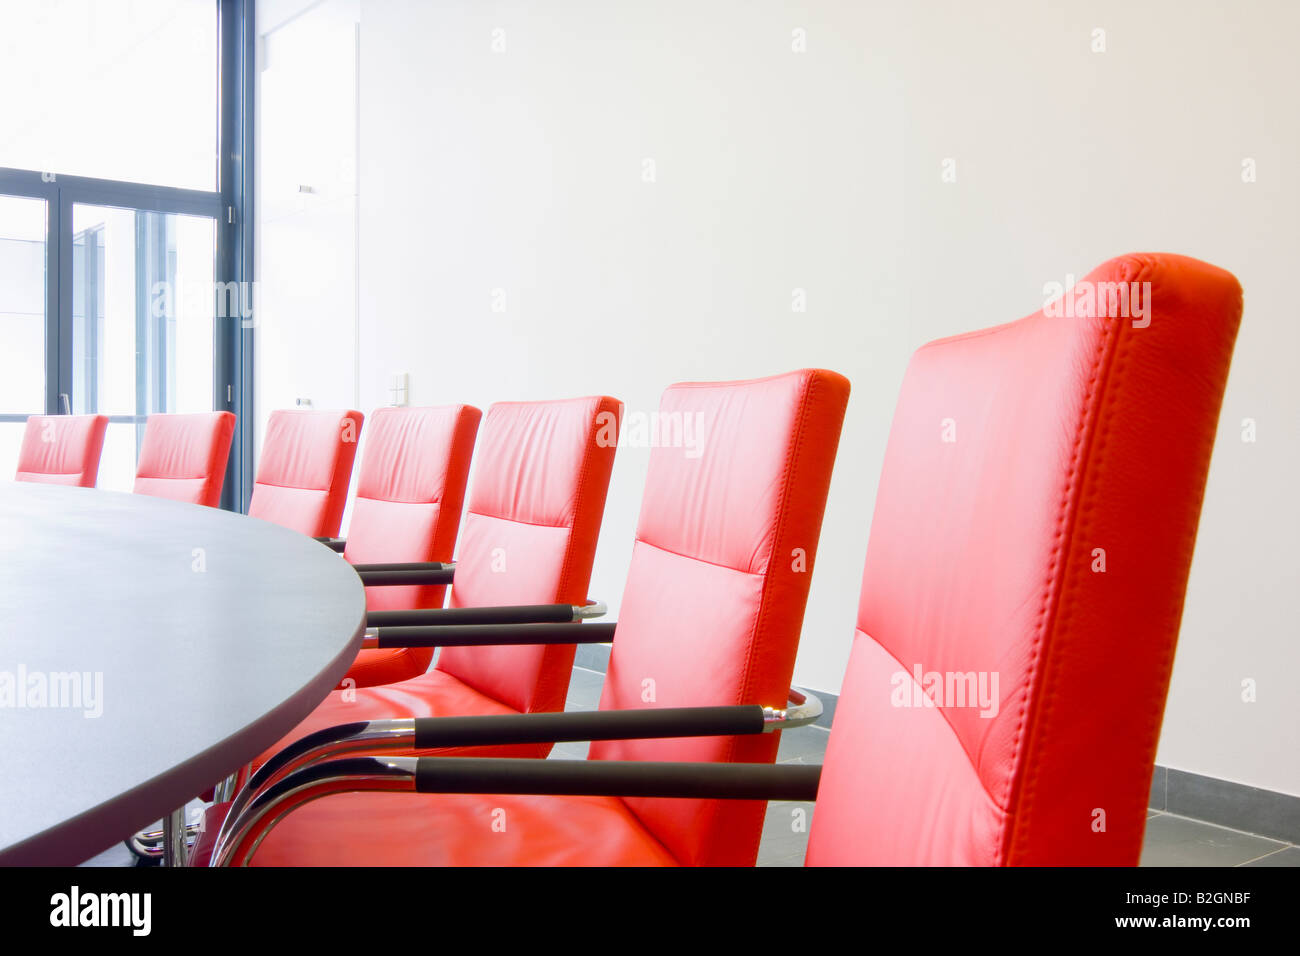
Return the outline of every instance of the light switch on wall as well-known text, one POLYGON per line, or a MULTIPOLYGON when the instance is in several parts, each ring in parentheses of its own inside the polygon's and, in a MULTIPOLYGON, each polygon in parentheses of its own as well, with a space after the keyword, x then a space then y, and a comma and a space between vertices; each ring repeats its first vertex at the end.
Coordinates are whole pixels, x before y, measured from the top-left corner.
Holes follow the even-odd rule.
POLYGON ((389 385, 389 405, 399 407, 409 405, 409 373, 401 372, 392 375, 389 385))

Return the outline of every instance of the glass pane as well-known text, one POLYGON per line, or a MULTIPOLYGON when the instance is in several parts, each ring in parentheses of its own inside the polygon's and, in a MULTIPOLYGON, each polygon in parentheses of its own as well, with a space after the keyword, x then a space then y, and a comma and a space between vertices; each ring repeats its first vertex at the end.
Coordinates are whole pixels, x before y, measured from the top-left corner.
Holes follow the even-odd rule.
POLYGON ((73 408, 76 413, 100 412, 115 415, 207 411, 212 410, 215 222, 210 218, 77 204, 73 208, 73 408))
POLYGON ((110 422, 106 430, 97 483, 97 487, 113 491, 131 492, 133 488, 139 442, 143 434, 143 424, 110 422))
POLYGON ((8 91, 0 100, 0 166, 208 190, 216 189, 218 103, 217 0, 134 0, 124 3, 101 0, 62 0, 58 2, 6 2, 0 5, 0 89, 8 91))
POLYGON ((106 438, 99 485, 129 491, 145 416, 157 412, 205 412, 213 409, 213 343, 215 224, 212 218, 157 213, 126 208, 74 204, 73 209, 73 321, 71 402, 73 412, 135 416, 137 423, 112 423, 106 438))
POLYGON ((5 480, 13 478, 16 470, 25 428, 25 423, 17 422, 0 422, 0 480, 5 480))
POLYGON ((46 224, 46 202, 40 199, 0 196, 0 414, 39 414, 45 412, 46 224))

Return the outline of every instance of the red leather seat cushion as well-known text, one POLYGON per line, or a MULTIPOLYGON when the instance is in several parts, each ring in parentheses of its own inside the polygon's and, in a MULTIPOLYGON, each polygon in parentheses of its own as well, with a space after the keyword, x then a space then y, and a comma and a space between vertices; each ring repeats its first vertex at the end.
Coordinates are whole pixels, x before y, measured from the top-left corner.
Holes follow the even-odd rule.
MULTIPOLYGON (((615 797, 456 794, 354 793, 326 797, 298 809, 269 833, 252 860, 254 866, 676 866, 672 855, 644 828, 621 800, 615 797)), ((192 863, 205 864, 228 805, 209 808, 192 863)))
POLYGON ((353 686, 357 688, 364 688, 403 681, 418 676, 428 669, 433 657, 434 648, 389 648, 385 649, 362 649, 339 686, 353 686), (345 685, 350 680, 353 685, 345 685))

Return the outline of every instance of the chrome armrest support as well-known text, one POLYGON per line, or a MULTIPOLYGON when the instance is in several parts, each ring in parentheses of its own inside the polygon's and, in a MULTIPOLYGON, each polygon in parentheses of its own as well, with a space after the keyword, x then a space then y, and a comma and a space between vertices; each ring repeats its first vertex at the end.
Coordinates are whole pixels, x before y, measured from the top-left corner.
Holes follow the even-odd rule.
POLYGON ((372 755, 390 751, 413 752, 455 747, 625 739, 637 739, 758 734, 772 729, 767 707, 741 706, 668 708, 459 717, 431 717, 360 721, 321 729, 281 749, 254 773, 232 802, 226 820, 235 817, 263 792, 294 772, 319 762, 361 752, 372 755))
POLYGON ((596 601, 579 606, 573 606, 573 619, 575 622, 587 619, 601 617, 608 613, 606 602, 596 601))
POLYGON ((271 829, 291 811, 314 800, 331 794, 358 791, 382 791, 415 792, 418 758, 409 757, 381 758, 359 757, 334 760, 300 769, 252 800, 236 814, 233 805, 218 834, 210 862, 211 866, 246 866, 271 829))
POLYGON ((789 700, 785 709, 764 708, 765 720, 764 732, 773 732, 779 730, 790 729, 811 724, 821 717, 824 708, 820 700, 810 692, 791 687, 789 694, 789 700))
POLYGON ((649 797, 760 800, 816 800, 821 766, 793 765, 627 761, 549 761, 532 759, 429 757, 353 758, 330 760, 292 773, 253 800, 237 817, 229 815, 220 832, 211 861, 212 866, 246 865, 271 829, 298 806, 335 793, 361 791, 644 796, 649 797))

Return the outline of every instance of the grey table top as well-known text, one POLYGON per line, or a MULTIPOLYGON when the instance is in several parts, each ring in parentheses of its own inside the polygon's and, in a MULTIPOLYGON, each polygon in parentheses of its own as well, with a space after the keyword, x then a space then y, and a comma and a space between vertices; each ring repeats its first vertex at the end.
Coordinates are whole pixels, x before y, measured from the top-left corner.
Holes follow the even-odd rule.
POLYGON ((308 715, 346 673, 364 633, 365 598, 359 579, 338 554, 293 531, 232 513, 154 498, 103 491, 0 481, 0 864, 73 864, 89 858, 183 804, 270 746, 308 715))

